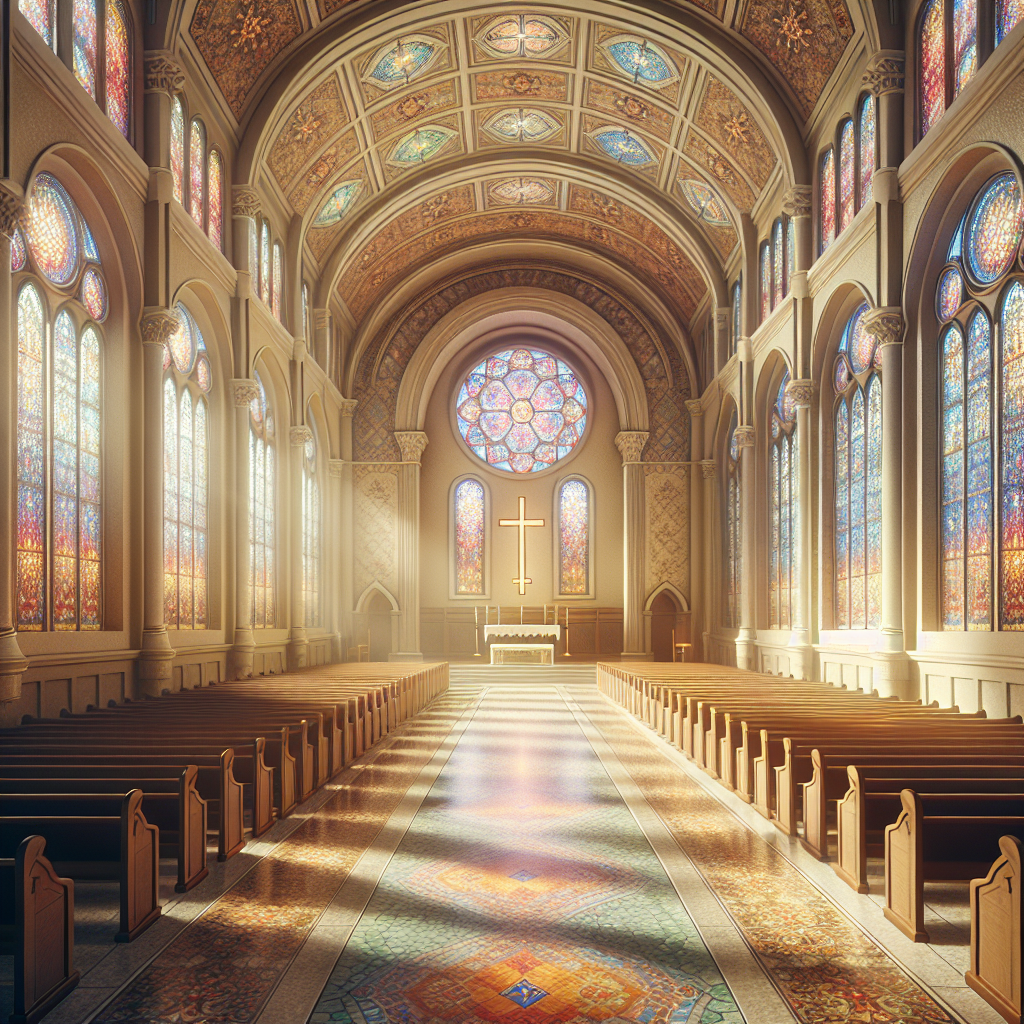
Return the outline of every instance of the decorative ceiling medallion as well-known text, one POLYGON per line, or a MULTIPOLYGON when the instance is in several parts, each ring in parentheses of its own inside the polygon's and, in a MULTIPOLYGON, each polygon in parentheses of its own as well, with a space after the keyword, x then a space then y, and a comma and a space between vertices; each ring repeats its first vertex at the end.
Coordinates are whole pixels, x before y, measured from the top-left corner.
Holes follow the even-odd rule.
POLYGON ((489 183, 488 195, 493 204, 505 206, 516 205, 543 205, 552 203, 556 194, 556 186, 554 180, 523 177, 517 177, 489 183))
POLYGON ((491 55, 499 58, 520 57, 543 59, 550 56, 567 42, 568 36, 558 25, 549 19, 532 15, 521 14, 501 17, 489 23, 477 37, 477 42, 491 55))
POLYGON ((627 129, 614 126, 606 126, 595 129, 591 134, 592 140, 606 155, 624 165, 634 167, 643 167, 656 161, 655 156, 642 140, 627 129))
POLYGON ((446 47, 437 40, 421 36, 406 36, 388 44, 380 49, 370 60, 363 78, 380 88, 387 90, 402 86, 423 75, 438 61, 446 47))
POLYGON ((334 190, 323 205, 312 223, 312 227, 317 228, 328 227, 340 221, 361 191, 363 184, 362 180, 351 180, 343 183, 334 190))
POLYGON ((638 36, 618 35, 599 43, 599 47, 618 70, 636 84, 642 84, 654 89, 661 89, 678 81, 680 73, 675 61, 660 47, 638 36))
POLYGON ((403 136, 397 143, 387 161, 390 165, 403 168, 426 162, 443 150, 446 146, 458 134, 454 129, 439 125, 427 125, 403 136))
POLYGON ((720 197, 706 183, 693 179, 681 179, 678 184, 681 192, 699 220, 712 226, 723 227, 731 227, 731 220, 724 204, 720 197))
POLYGON ((544 111, 528 108, 509 108, 499 111, 488 119, 483 126, 483 130, 498 141, 535 143, 546 141, 561 130, 562 125, 555 117, 544 111))

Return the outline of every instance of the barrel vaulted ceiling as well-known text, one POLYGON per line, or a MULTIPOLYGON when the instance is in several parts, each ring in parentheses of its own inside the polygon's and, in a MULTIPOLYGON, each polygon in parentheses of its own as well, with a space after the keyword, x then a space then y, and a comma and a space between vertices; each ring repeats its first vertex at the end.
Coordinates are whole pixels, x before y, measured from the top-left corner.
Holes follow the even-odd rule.
POLYGON ((845 0, 693 0, 678 2, 513 5, 454 2, 385 3, 369 0, 201 0, 181 13, 191 49, 204 63, 241 135, 243 158, 235 181, 263 184, 300 223, 305 252, 358 323, 410 273, 490 240, 542 239, 609 259, 655 290, 685 324, 709 289, 719 302, 738 256, 742 218, 780 184, 807 180, 802 134, 849 47, 866 26, 854 22, 845 0))

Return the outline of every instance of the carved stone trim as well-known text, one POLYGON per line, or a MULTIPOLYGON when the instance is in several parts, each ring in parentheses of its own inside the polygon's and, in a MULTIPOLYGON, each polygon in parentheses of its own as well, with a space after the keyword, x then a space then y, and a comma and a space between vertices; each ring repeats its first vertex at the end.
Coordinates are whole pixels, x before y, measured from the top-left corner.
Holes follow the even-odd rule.
POLYGON ((342 478, 346 464, 345 460, 341 459, 330 459, 328 462, 329 476, 337 478, 342 478))
POLYGON ((420 431, 395 431, 394 436, 399 446, 403 462, 419 464, 423 453, 428 443, 427 433, 420 431))
POLYGON ((715 312, 715 322, 716 330, 719 334, 724 333, 728 333, 730 325, 731 307, 716 307, 715 312))
POLYGON ((245 185, 233 186, 232 197, 232 216, 250 218, 255 220, 261 216, 261 202, 259 194, 253 189, 245 185))
POLYGON ((755 438, 755 428, 751 425, 740 425, 735 428, 734 432, 734 436, 738 448, 754 448, 755 438))
POLYGON ((900 307, 880 307, 871 310, 865 315, 862 322, 866 332, 875 338, 879 346, 896 345, 902 345, 905 324, 900 307))
POLYGON ((701 400, 686 400, 684 404, 691 418, 696 418, 703 415, 703 408, 701 400))
POLYGON ((146 92, 161 91, 172 93, 183 89, 185 84, 185 76, 182 66, 167 52, 155 52, 146 56, 144 64, 144 87, 146 92))
POLYGON ((168 345, 173 337, 183 328, 178 316, 173 310, 163 307, 148 307, 144 311, 140 326, 140 330, 143 342, 147 344, 153 344, 168 345))
POLYGON ((12 239, 16 229, 20 224, 23 212, 24 197, 21 188, 16 183, 9 179, 2 179, 0 183, 0 234, 12 239))
POLYGON ((644 448, 650 435, 647 431, 620 431, 615 437, 615 443, 620 453, 624 464, 635 463, 639 462, 644 448))
POLYGON ((795 185, 788 188, 783 194, 782 209, 788 216, 795 218, 810 217, 812 213, 813 197, 813 188, 809 185, 795 185))
POLYGON ((343 418, 350 418, 353 416, 358 404, 358 400, 349 398, 341 399, 340 406, 340 413, 343 418))
POLYGON ((710 479, 714 478, 716 469, 716 463, 712 460, 702 460, 700 464, 703 479, 710 479))
POLYGON ((332 317, 330 310, 325 308, 315 308, 313 312, 313 324, 314 330, 329 330, 331 325, 332 317))
POLYGON ((249 405, 251 401, 259 397, 259 390, 255 381, 249 378, 244 378, 240 379, 231 379, 230 384, 234 405, 237 407, 244 407, 249 405))
POLYGON ((291 446, 298 447, 302 447, 313 438, 311 427, 305 425, 291 426, 289 433, 291 446))
POLYGON ((811 379, 792 379, 787 383, 786 394, 795 408, 810 407, 812 403, 814 394, 814 385, 811 379))
POLYGON ((895 93, 902 94, 905 90, 905 54, 901 51, 880 51, 869 59, 867 69, 863 76, 862 82, 869 87, 873 95, 878 96, 895 93))

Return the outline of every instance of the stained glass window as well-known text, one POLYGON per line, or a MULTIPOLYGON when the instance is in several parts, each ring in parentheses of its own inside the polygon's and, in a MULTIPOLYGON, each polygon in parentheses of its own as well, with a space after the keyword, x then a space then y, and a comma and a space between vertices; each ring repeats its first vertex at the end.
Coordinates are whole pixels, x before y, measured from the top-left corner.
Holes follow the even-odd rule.
POLYGON ((664 53, 644 39, 636 38, 628 38, 615 41, 607 46, 607 52, 623 73, 632 78, 636 84, 641 82, 657 87, 678 77, 678 71, 673 61, 664 53))
POLYGON ((835 157, 833 148, 829 147, 823 155, 820 166, 820 249, 823 253, 834 239, 836 232, 836 198, 835 157))
POLYGON ((769 628, 789 628, 792 624, 793 599, 796 587, 794 556, 797 540, 796 532, 798 509, 798 479, 796 457, 796 418, 795 409, 786 391, 790 375, 785 371, 779 386, 769 424, 772 438, 769 472, 770 543, 769 576, 769 628))
POLYGON ((484 565, 486 534, 486 519, 485 490, 480 482, 468 477, 456 486, 454 500, 455 591, 460 595, 481 595, 485 594, 484 565))
POLYGON ((554 26, 545 20, 527 15, 520 15, 510 18, 503 18, 485 32, 483 39, 486 46, 501 56, 540 57, 547 55, 560 40, 561 35, 554 26))
POLYGON ((733 287, 732 300, 732 354, 735 355, 738 350, 738 342, 741 335, 742 323, 742 284, 741 280, 737 280, 733 287))
POLYGON ((1024 0, 998 0, 998 4, 996 20, 996 42, 997 46, 1007 36, 1020 21, 1024 20, 1024 0))
POLYGON ((193 220, 202 230, 204 223, 205 206, 204 187, 205 147, 205 133, 202 123, 197 119, 193 119, 190 126, 189 145, 189 207, 193 220))
POLYGON ((260 237, 260 255, 259 282, 260 296, 263 302, 269 306, 271 301, 271 283, 270 279, 271 257, 271 240, 269 223, 264 220, 260 237))
POLYGON ((105 47, 105 81, 107 113, 110 119, 126 138, 130 135, 130 104, 131 54, 126 17, 120 0, 106 0, 105 47))
POLYGON ((253 291, 258 293, 259 273, 259 244, 258 231, 255 220, 249 219, 248 244, 248 267, 250 271, 253 291))
POLYGON ((741 536, 739 450, 735 433, 737 426, 737 417, 733 412, 728 437, 728 449, 725 456, 726 468, 726 504, 725 529, 727 576, 726 599, 726 612, 727 624, 734 629, 740 625, 739 610, 742 581, 742 545, 741 536))
POLYGON ((573 478, 564 482, 559 490, 559 594, 563 596, 576 595, 585 595, 589 593, 590 537, 590 491, 586 483, 579 479, 573 478))
POLYGON ((694 179, 684 179, 679 182, 680 190, 698 219, 712 226, 725 227, 731 226, 731 221, 725 205, 720 197, 705 183, 694 179))
POLYGON ((416 129, 401 138, 395 146, 389 158, 389 163, 401 167, 421 164, 438 154, 457 134, 454 130, 445 126, 428 125, 416 129))
POLYGON ((543 110, 524 108, 515 108, 499 111, 484 123, 484 127, 487 132, 503 141, 538 142, 547 140, 561 129, 561 123, 543 110))
POLYGON ((919 72, 920 134, 922 138, 944 113, 946 104, 945 53, 945 0, 928 0, 920 20, 919 37, 919 72))
POLYGON ((281 317, 281 301, 283 268, 282 249, 280 243, 274 243, 273 250, 272 293, 272 311, 275 317, 280 321, 281 317))
POLYGON ((563 361, 543 351, 521 348, 497 352, 473 368, 463 382, 456 400, 456 417, 460 435, 475 455, 495 469, 515 473, 537 472, 548 468, 569 454, 580 441, 586 428, 588 409, 587 396, 574 371, 563 361))
POLYGON ((860 169, 858 187, 858 207, 862 208, 871 201, 873 176, 876 160, 876 127, 875 98, 869 94, 864 96, 861 102, 859 116, 859 157, 860 169))
POLYGON ((1008 271, 1016 255, 1024 228, 1024 208, 1021 201, 1021 191, 1015 175, 1010 172, 1003 172, 990 180, 974 200, 967 217, 964 247, 968 268, 975 281, 982 285, 992 284, 1008 271))
POLYGON ((106 289, 101 274, 94 268, 90 267, 83 276, 81 290, 81 298, 90 316, 97 321, 101 321, 105 318, 107 311, 107 302, 106 289))
POLYGON ((839 231, 843 230, 851 223, 854 214, 855 196, 855 146, 853 121, 845 120, 840 128, 839 149, 839 231))
POLYGON ((305 627, 317 627, 322 624, 321 597, 322 532, 321 528, 322 505, 317 468, 317 448, 315 434, 303 446, 303 488, 302 501, 303 523, 303 590, 305 627))
POLYGON ((25 268, 27 257, 27 252, 24 237, 20 229, 16 228, 11 238, 11 270, 13 274, 25 268))
POLYGON ((651 163, 656 159, 643 141, 627 129, 613 128, 609 127, 601 130, 594 134, 593 139, 605 154, 623 165, 638 167, 651 163))
POLYGON ((207 188, 208 194, 208 236, 218 249, 222 249, 223 239, 223 193, 222 162, 219 150, 211 149, 208 158, 207 188))
POLYGON ((54 284, 65 285, 73 280, 79 266, 79 236, 76 211, 70 198, 59 182, 49 174, 41 173, 36 176, 29 203, 27 229, 29 247, 38 270, 54 284))
POLYGON ((255 628, 273 628, 276 620, 275 596, 276 586, 275 555, 275 493, 276 479, 273 417, 268 407, 266 392, 258 371, 253 375, 259 393, 252 401, 250 411, 250 534, 251 562, 250 566, 253 624, 255 628))
POLYGON ((344 182, 336 188, 326 200, 312 223, 313 227, 327 227, 339 222, 363 189, 363 180, 356 179, 344 182))
POLYGON ((999 474, 1000 492, 1000 560, 999 567, 1000 625, 1003 630, 1024 630, 1024 286, 1018 279, 1008 289, 1002 306, 1000 332, 1000 428, 1001 444, 999 474))
POLYGON ((785 238, 783 224, 781 218, 775 221, 772 237, 772 268, 773 306, 778 305, 782 300, 786 292, 786 273, 785 238))
POLYGON ((73 0, 72 26, 73 68, 76 77, 92 98, 96 98, 97 46, 97 0, 73 0))
POLYGON ((388 88, 407 83, 428 66, 437 50, 437 44, 424 39, 418 40, 397 41, 396 45, 382 54, 368 76, 373 81, 379 85, 388 88))
POLYGON ((795 220, 791 218, 787 218, 786 223, 786 259, 785 292, 788 294, 792 289, 796 263, 796 247, 795 220))
POLYGON ((765 241, 761 246, 760 253, 760 305, 761 323, 767 319, 772 309, 772 271, 771 248, 770 242, 765 241))
POLYGON ((953 74, 954 96, 958 95, 977 70, 977 0, 953 0, 953 74))
POLYGON ((54 0, 19 0, 18 8, 51 49, 55 47, 54 22, 54 0))
POLYGON ((302 287, 302 335, 306 339, 307 345, 311 342, 310 329, 311 320, 310 315, 310 301, 308 285, 304 280, 302 287))
POLYGON ((172 174, 174 197, 184 205, 184 113, 180 97, 173 96, 171 106, 170 129, 170 167, 172 174))

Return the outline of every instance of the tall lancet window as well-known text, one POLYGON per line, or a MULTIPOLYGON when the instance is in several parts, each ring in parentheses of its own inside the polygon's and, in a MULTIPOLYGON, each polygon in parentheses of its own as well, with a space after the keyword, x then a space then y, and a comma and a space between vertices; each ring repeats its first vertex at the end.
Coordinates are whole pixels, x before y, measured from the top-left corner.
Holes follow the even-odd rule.
POLYGON ((591 534, 590 514, 591 510, 590 486, 582 480, 574 477, 563 482, 558 489, 558 535, 559 595, 564 596, 581 596, 590 594, 591 534))
POLYGON ((313 436, 304 444, 302 469, 303 491, 302 499, 303 515, 303 590, 306 627, 318 627, 322 625, 321 593, 322 539, 322 500, 318 474, 318 450, 315 427, 311 427, 313 436))
POLYGON ((798 457, 795 408, 785 391, 790 379, 787 371, 782 378, 770 416, 771 443, 769 473, 770 533, 769 596, 770 628, 790 628, 793 620, 792 613, 797 582, 795 570, 798 517, 798 457))
POLYGON ((275 507, 276 465, 275 440, 275 422, 259 372, 255 370, 254 378, 258 391, 250 406, 250 539, 251 559, 250 570, 253 622, 254 628, 272 628, 276 622, 275 507))
POLYGON ((457 485, 454 492, 453 518, 454 528, 455 592, 458 596, 485 595, 486 494, 482 483, 474 478, 466 478, 457 485))
POLYGON ((184 112, 181 97, 176 95, 172 99, 171 105, 169 150, 174 198, 180 203, 184 204, 185 160, 184 122, 184 112))
POLYGON ((880 351, 874 339, 864 328, 864 319, 870 308, 865 303, 855 311, 844 331, 832 373, 835 396, 834 415, 835 521, 835 627, 842 629, 875 629, 881 622, 881 463, 882 441, 880 351))
POLYGON ((726 457, 726 467, 725 552, 727 570, 726 603, 727 625, 734 628, 739 627, 739 611, 742 577, 741 521, 740 511, 741 495, 739 461, 740 456, 738 442, 736 437, 737 417, 734 411, 730 424, 726 457))
POLYGON ((164 622, 170 629, 208 629, 209 529, 208 519, 210 424, 207 397, 212 384, 212 371, 201 331, 186 307, 179 303, 175 309, 180 324, 164 354, 163 431, 164 470, 164 622))

